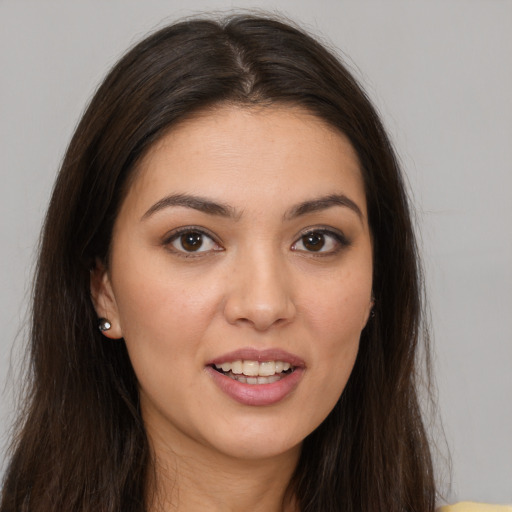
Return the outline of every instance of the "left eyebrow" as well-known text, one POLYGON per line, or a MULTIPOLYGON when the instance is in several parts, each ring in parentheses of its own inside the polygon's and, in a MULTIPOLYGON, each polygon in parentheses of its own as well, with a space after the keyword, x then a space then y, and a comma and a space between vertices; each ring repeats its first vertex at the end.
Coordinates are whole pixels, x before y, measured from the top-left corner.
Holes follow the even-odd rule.
POLYGON ((340 206, 345 207, 353 211, 360 219, 362 221, 364 217, 362 211, 356 203, 343 194, 332 194, 311 200, 305 201, 293 207, 285 213, 284 218, 287 220, 291 220, 300 216, 330 208, 334 206, 340 206))

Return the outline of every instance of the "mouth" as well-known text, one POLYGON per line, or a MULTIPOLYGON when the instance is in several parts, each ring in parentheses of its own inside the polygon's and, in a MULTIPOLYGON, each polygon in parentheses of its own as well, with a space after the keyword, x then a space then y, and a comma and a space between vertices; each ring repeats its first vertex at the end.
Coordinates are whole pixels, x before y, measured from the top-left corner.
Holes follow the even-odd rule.
POLYGON ((249 406, 268 406, 277 404, 289 397, 299 385, 304 376, 306 367, 305 361, 300 357, 287 351, 276 348, 262 350, 248 347, 221 355, 207 362, 206 369, 216 386, 225 394, 239 403, 249 406))
POLYGON ((238 360, 213 364, 210 366, 216 371, 232 379, 245 384, 255 385, 270 384, 278 381, 289 375, 295 371, 296 367, 289 362, 277 360, 262 361, 237 359, 238 360))

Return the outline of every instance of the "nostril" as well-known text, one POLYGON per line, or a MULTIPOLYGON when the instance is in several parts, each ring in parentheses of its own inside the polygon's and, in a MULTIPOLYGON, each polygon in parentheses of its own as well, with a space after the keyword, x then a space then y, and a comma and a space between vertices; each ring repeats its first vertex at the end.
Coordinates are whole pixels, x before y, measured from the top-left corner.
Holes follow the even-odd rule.
POLYGON ((285 281, 284 276, 280 276, 275 273, 266 274, 261 278, 261 271, 257 274, 247 275, 245 279, 238 279, 232 283, 227 292, 223 306, 226 320, 232 325, 249 326, 259 331, 263 331, 275 326, 281 326, 287 323, 294 317, 296 312, 289 281, 285 281))

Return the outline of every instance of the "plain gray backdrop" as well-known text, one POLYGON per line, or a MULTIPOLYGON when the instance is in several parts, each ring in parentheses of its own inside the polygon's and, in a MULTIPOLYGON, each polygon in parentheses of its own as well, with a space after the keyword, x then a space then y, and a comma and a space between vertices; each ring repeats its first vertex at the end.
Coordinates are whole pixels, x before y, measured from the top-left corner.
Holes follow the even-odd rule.
POLYGON ((203 1, 151 0, 55 1, 0 0, 0 214, 2 245, 0 265, 0 380, 3 392, 0 407, 0 441, 5 447, 7 427, 12 419, 12 397, 17 387, 15 376, 18 363, 39 230, 56 172, 70 137, 84 107, 102 77, 123 51, 151 30, 177 18, 204 11, 261 7, 287 15, 338 48, 381 112, 407 174, 417 212, 432 318, 439 408, 452 459, 451 479, 446 464, 446 452, 438 421, 433 431, 440 454, 436 458, 447 499, 512 503, 512 21, 512 0, 319 0, 203 1))

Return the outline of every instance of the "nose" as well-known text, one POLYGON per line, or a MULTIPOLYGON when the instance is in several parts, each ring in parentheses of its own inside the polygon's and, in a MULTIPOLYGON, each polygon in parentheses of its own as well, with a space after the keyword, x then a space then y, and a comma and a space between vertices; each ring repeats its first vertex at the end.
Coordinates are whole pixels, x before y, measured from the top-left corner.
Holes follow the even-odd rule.
POLYGON ((257 331, 265 331, 274 326, 287 324, 296 316, 296 309, 293 298, 293 280, 278 257, 260 252, 243 258, 235 264, 229 278, 228 291, 224 305, 224 315, 229 323, 235 325, 249 325, 257 331))

